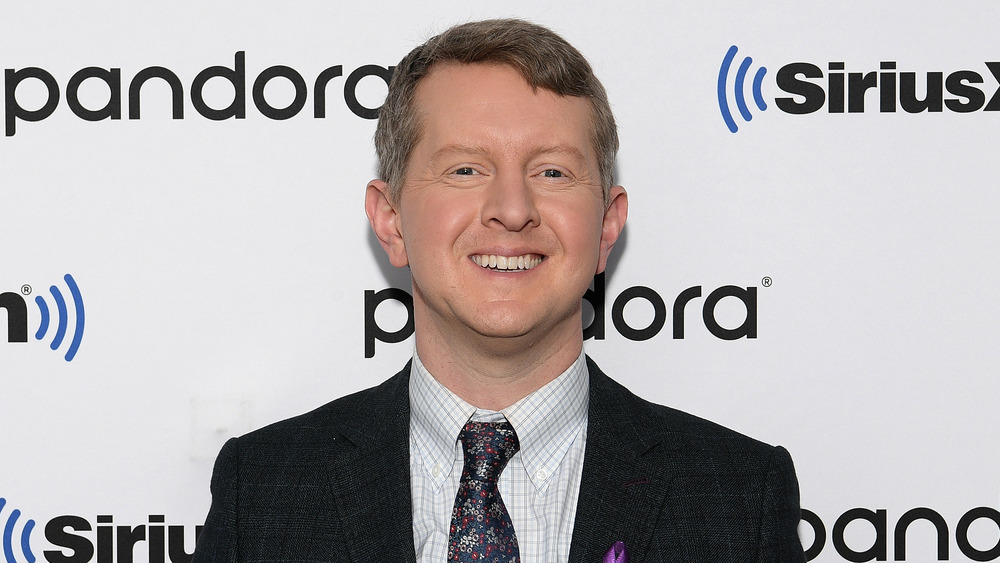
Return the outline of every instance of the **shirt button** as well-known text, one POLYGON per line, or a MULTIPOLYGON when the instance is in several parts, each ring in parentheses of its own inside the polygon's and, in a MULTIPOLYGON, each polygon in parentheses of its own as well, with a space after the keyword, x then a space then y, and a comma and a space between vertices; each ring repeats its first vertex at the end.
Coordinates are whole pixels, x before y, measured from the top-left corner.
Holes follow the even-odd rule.
POLYGON ((547 479, 548 475, 548 474, 544 469, 536 472, 536 478, 543 481, 547 479))
POLYGON ((435 478, 439 477, 441 473, 441 468, 440 464, 435 464, 435 465, 432 469, 432 476, 435 478))

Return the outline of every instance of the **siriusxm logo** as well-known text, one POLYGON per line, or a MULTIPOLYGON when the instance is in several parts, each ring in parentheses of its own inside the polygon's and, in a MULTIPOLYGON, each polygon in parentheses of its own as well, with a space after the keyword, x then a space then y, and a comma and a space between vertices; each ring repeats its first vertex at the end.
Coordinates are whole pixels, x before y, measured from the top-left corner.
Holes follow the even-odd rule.
MULTIPOLYGON (((82 295, 76 282, 69 273, 63 277, 69 294, 69 301, 58 286, 53 285, 48 289, 54 309, 49 305, 49 301, 41 295, 37 295, 34 300, 39 312, 39 324, 34 339, 41 341, 49 335, 52 327, 50 348, 55 351, 68 341, 64 357, 67 362, 73 360, 77 353, 83 338, 85 322, 85 311, 82 295), (70 333, 71 325, 70 302, 72 306, 72 332, 70 333)), ((7 342, 12 343, 24 343, 28 341, 28 307, 24 297, 32 293, 31 285, 23 285, 20 293, 8 292, 0 293, 0 309, 6 310, 7 322, 7 342)))
MULTIPOLYGON (((880 61, 878 70, 847 71, 845 62, 828 62, 825 71, 818 65, 806 62, 795 62, 784 65, 774 75, 774 83, 786 96, 774 97, 774 105, 784 113, 798 115, 813 113, 825 108, 831 114, 876 112, 893 113, 899 110, 911 114, 944 112, 967 113, 979 111, 1000 111, 1000 88, 996 86, 987 102, 987 90, 980 86, 985 83, 984 73, 966 69, 948 72, 926 71, 918 81, 918 72, 897 70, 897 61, 880 61)), ((748 90, 758 110, 764 111, 768 109, 762 90, 767 68, 758 68, 751 81, 747 80, 753 61, 751 57, 744 57, 733 75, 733 66, 739 48, 734 44, 728 50, 719 69, 717 88, 718 105, 724 122, 731 132, 736 133, 739 129, 730 104, 731 99, 743 121, 748 122, 754 117, 747 102, 748 90)), ((1000 62, 984 62, 986 69, 993 80, 1000 86, 1000 62)))
MULTIPOLYGON (((720 110, 726 124, 730 131, 734 133, 738 131, 738 127, 732 116, 728 101, 728 79, 733 61, 738 50, 737 45, 732 45, 727 53, 720 68, 717 86, 717 93, 720 110)), ((743 119, 748 122, 753 118, 746 103, 745 92, 745 85, 746 77, 752 63, 752 57, 745 57, 737 70, 733 86, 735 102, 743 119)), ((765 67, 760 67, 755 73, 752 83, 752 94, 754 102, 762 112, 768 108, 762 96, 761 87, 765 75, 767 71, 765 67)))
MULTIPOLYGON (((148 522, 134 526, 124 525, 114 525, 114 517, 110 515, 97 515, 95 523, 78 515, 61 515, 50 519, 44 526, 44 540, 52 548, 41 551, 42 558, 51 563, 88 563, 96 559, 98 563, 131 563, 138 558, 154 563, 190 563, 193 557, 194 545, 203 526, 195 526, 192 538, 190 528, 180 525, 166 525, 165 515, 148 515, 148 522)), ((30 519, 19 525, 21 512, 15 509, 5 516, 4 511, 6 500, 0 497, 0 522, 3 526, 3 552, 6 563, 35 563, 37 558, 31 547, 32 540, 38 541, 37 534, 33 536, 35 521, 30 519)))
POLYGON ((29 519, 21 526, 19 534, 15 533, 21 513, 19 509, 13 509, 4 519, 5 498, 0 497, 0 523, 3 523, 3 551, 6 563, 13 563, 18 561, 16 549, 23 555, 24 560, 30 563, 34 563, 36 559, 31 550, 29 542, 30 536, 35 524, 34 520, 29 519))

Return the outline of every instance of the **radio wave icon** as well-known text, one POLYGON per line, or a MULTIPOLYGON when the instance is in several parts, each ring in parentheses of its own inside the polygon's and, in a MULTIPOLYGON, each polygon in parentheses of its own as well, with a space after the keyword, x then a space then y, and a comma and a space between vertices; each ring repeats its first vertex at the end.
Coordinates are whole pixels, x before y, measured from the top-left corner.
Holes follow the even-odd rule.
MULTIPOLYGON (((17 522, 21 515, 20 510, 14 509, 7 518, 6 522, 3 526, 3 535, 2 539, 4 556, 7 563, 17 563, 17 559, 15 558, 14 531, 17 522)), ((36 558, 31 551, 29 542, 30 536, 35 524, 34 520, 28 519, 21 530, 19 545, 21 552, 28 563, 35 563, 36 558)), ((6 499, 0 496, 0 515, 6 504, 6 499)))
MULTIPOLYGON (((719 105, 722 116, 729 130, 733 133, 738 132, 738 127, 734 119, 729 106, 727 92, 728 76, 738 49, 736 45, 732 45, 728 51, 721 65, 718 78, 717 92, 719 105)), ((752 57, 745 57, 737 70, 733 87, 736 105, 742 118, 748 122, 753 118, 746 101, 745 94, 745 83, 748 71, 752 63, 752 57)), ((762 81, 767 71, 765 67, 760 67, 755 73, 752 83, 752 96, 757 107, 762 111, 767 110, 767 105, 764 100, 761 91, 762 81)))
MULTIPOLYGON (((85 312, 82 297, 77 284, 70 274, 66 274, 64 278, 70 294, 75 311, 75 325, 68 349, 65 354, 65 361, 71 361, 75 357, 83 337, 85 321, 85 312)), ((49 289, 56 308, 57 323, 54 335, 50 345, 51 350, 57 350, 63 343, 66 337, 69 323, 69 313, 66 300, 58 287, 54 285, 49 289)), ((48 331, 50 324, 50 309, 44 298, 40 295, 35 298, 41 317, 39 328, 35 335, 36 340, 42 340, 48 331)))

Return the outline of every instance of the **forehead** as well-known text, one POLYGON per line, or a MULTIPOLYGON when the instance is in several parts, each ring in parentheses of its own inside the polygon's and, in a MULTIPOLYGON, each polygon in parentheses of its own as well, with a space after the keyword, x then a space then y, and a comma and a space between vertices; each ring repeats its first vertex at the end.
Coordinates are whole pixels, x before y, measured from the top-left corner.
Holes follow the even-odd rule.
POLYGON ((520 144, 554 144, 574 147, 587 156, 597 160, 592 141, 592 114, 590 101, 582 97, 562 96, 544 88, 532 88, 517 70, 507 65, 483 63, 441 63, 434 66, 417 86, 415 99, 420 121, 421 134, 417 147, 444 143, 486 141, 520 144))

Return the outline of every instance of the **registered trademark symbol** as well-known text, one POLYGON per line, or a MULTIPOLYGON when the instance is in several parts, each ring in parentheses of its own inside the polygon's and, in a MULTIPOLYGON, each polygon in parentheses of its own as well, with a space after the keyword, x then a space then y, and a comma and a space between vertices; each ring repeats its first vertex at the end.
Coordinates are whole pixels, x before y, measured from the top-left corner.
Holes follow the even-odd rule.
POLYGON ((21 286, 21 293, 24 295, 30 295, 32 292, 32 288, 30 285, 26 284, 21 286))
POLYGON ((772 285, 773 281, 771 277, 765 276, 766 277, 762 278, 762 282, 761 282, 764 287, 769 287, 772 285))

